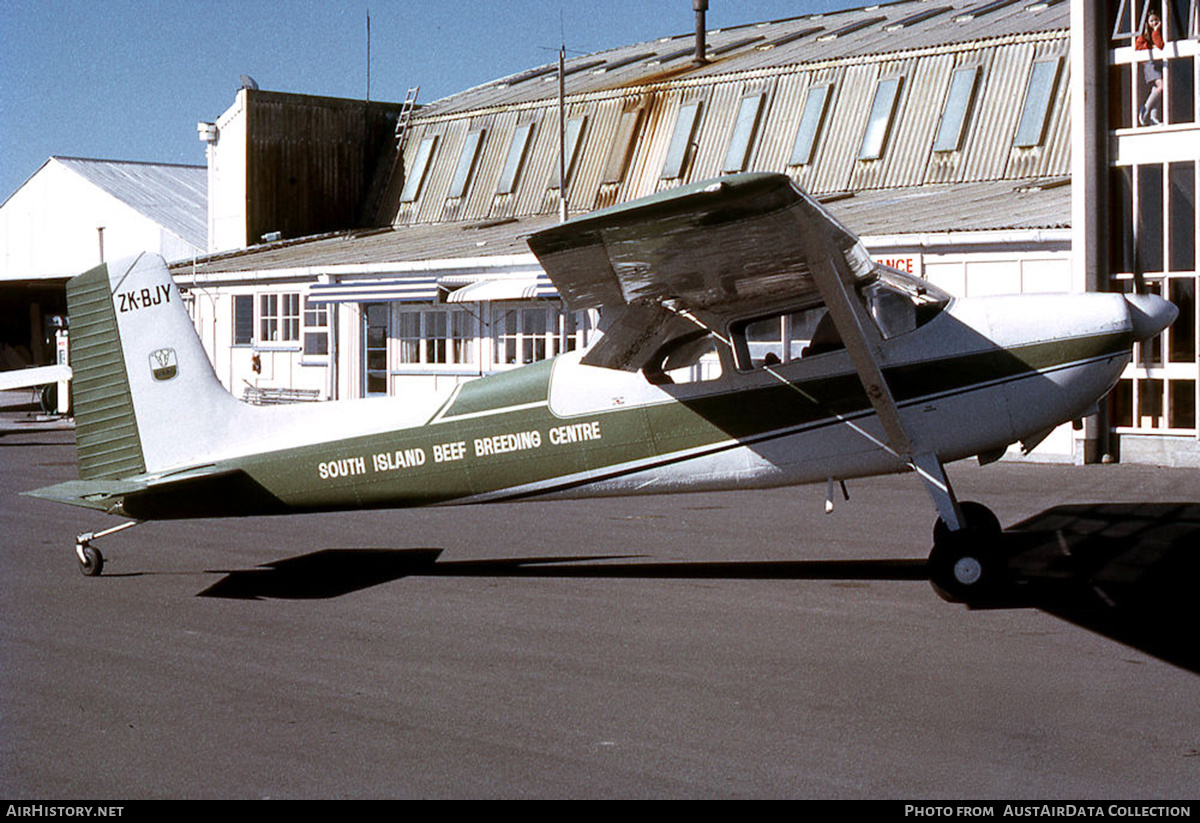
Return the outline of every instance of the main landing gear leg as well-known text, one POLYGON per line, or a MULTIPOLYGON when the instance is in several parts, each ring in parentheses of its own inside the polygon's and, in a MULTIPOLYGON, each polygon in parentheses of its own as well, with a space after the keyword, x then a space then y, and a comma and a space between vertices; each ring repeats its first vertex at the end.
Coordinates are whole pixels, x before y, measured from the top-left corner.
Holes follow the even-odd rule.
POLYGON ((134 520, 97 532, 86 532, 78 535, 76 539, 75 551, 81 566, 81 572, 86 576, 99 576, 103 570, 104 562, 104 557, 98 549, 91 545, 92 541, 138 525, 142 522, 134 520))
POLYGON ((933 529, 934 545, 928 560, 930 582, 939 595, 952 602, 981 603, 998 592, 1006 576, 1006 564, 999 550, 1000 522, 991 510, 979 503, 958 501, 939 459, 933 454, 924 454, 914 460, 914 466, 922 478, 940 515, 933 529))

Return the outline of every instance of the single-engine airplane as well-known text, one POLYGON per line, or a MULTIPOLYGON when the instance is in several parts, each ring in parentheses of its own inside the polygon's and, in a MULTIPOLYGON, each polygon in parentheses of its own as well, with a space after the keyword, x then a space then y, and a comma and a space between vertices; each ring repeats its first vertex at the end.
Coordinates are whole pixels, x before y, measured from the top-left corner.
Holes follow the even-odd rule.
POLYGON ((1148 340, 1173 322, 1177 309, 1158 295, 1103 293, 952 298, 930 284, 872 262, 859 240, 783 174, 742 174, 686 186, 573 219, 530 236, 529 243, 570 310, 600 309, 600 335, 588 348, 433 394, 261 408, 239 402, 220 385, 163 261, 149 255, 99 266, 68 283, 80 479, 27 493, 133 519, 113 528, 78 536, 76 550, 85 575, 99 575, 104 559, 92 541, 141 521, 708 490, 761 488, 914 471, 925 485, 938 512, 930 561, 931 580, 942 595, 969 602, 987 593, 1005 574, 994 548, 1001 524, 982 504, 958 502, 942 464, 975 455, 986 463, 1017 441, 1030 448, 1055 427, 1088 414, 1119 378, 1136 340, 1148 340))

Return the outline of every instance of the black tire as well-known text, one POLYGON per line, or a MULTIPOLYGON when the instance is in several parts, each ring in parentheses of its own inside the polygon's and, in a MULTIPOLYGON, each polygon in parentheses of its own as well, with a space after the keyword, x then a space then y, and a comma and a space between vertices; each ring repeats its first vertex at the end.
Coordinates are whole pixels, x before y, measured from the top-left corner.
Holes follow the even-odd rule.
POLYGON ((86 576, 99 576, 103 570, 104 560, 102 553, 97 549, 89 545, 82 548, 82 552, 84 557, 80 565, 82 574, 86 576))
MULTIPOLYGON (((962 531, 985 535, 997 535, 1001 533, 1002 529, 1000 522, 994 513, 987 507, 977 502, 971 501, 966 501, 959 504, 965 527, 962 531)), ((940 516, 934 525, 933 534, 935 546, 941 544, 950 536, 954 534, 946 525, 940 516)))
POLYGON ((1003 588, 1007 573, 1006 563, 998 550, 995 535, 984 532, 964 530, 950 533, 933 547, 928 560, 928 572, 931 585, 944 600, 972 604, 981 604, 995 597, 1003 588))

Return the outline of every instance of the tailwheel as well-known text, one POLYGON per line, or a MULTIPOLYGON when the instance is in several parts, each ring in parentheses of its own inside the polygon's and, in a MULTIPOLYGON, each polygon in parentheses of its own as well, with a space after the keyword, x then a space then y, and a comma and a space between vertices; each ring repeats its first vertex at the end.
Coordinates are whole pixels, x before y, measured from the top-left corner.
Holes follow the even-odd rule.
POLYGON ((104 559, 102 554, 99 550, 87 543, 77 543, 76 552, 81 565, 81 572, 86 576, 99 576, 103 569, 104 563, 104 559))
POLYGON ((981 603, 995 596, 1002 590, 1007 574, 1007 564, 999 549, 1000 524, 994 513, 979 503, 965 502, 959 505, 965 522, 963 529, 952 532, 940 518, 934 526, 934 546, 928 559, 929 579, 935 591, 946 600, 970 604, 981 603))
POLYGON ((132 520, 98 532, 87 532, 77 535, 75 547, 75 553, 81 565, 81 572, 86 576, 100 576, 104 565, 104 558, 101 552, 92 545, 92 541, 139 525, 141 521, 132 520))

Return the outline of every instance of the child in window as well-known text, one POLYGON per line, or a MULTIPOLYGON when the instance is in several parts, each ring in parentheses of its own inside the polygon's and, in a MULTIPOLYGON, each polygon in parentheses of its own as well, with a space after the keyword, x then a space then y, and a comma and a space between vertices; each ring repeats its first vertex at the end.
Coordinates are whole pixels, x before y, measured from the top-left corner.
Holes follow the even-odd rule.
MULTIPOLYGON (((1145 102, 1138 112, 1138 121, 1140 126, 1159 125, 1161 121, 1159 110, 1163 89, 1163 60, 1150 59, 1143 63, 1143 73, 1144 79, 1150 90, 1145 102)), ((1135 50, 1151 50, 1151 57, 1155 48, 1164 49, 1161 20, 1157 12, 1151 10, 1147 16, 1145 25, 1135 41, 1135 50)))

